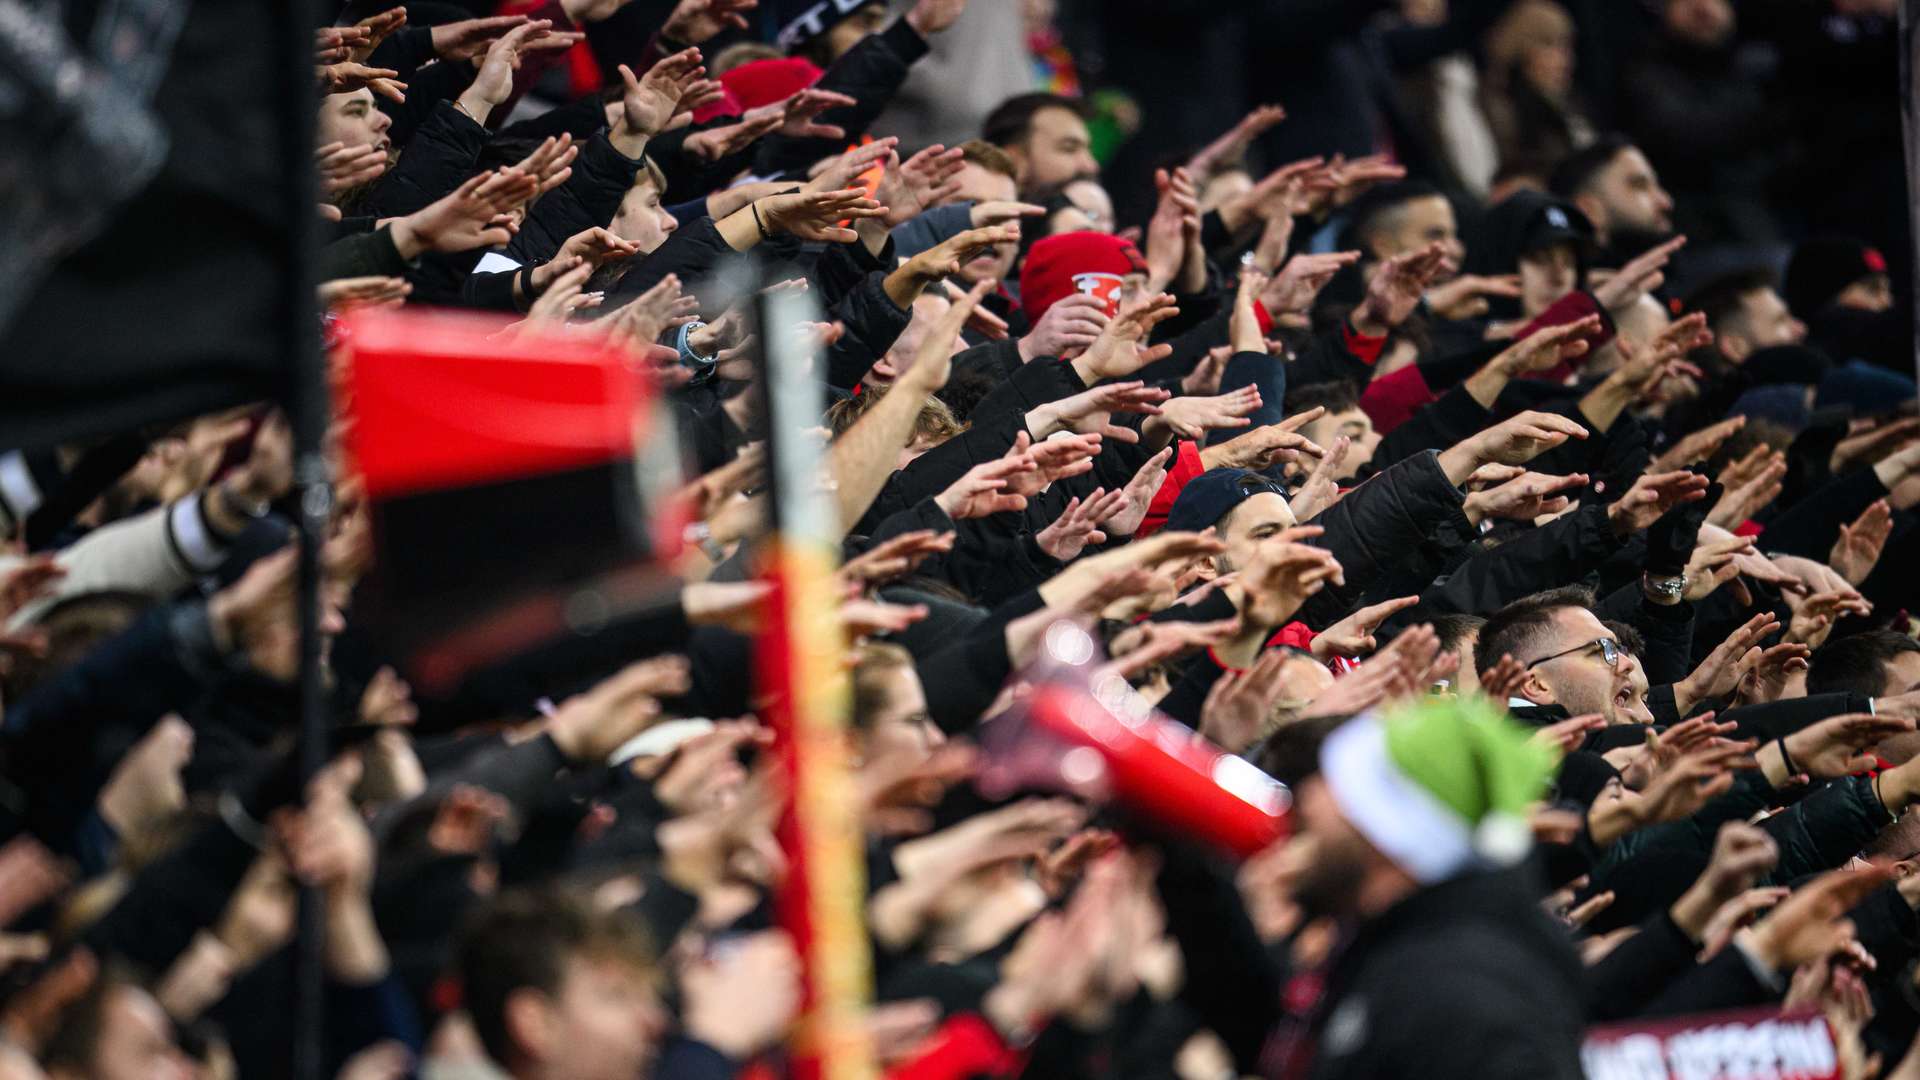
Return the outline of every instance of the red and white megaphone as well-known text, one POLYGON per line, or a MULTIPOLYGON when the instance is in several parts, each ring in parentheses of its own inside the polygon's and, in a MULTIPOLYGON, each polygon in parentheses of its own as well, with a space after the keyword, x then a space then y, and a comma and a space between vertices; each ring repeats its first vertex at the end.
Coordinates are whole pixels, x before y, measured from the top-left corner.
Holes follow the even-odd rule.
POLYGON ((981 728, 980 741, 987 758, 977 782, 986 794, 1003 796, 1018 788, 1047 787, 1098 801, 1110 801, 1163 828, 1199 839, 1241 858, 1249 857, 1288 835, 1292 793, 1248 761, 1220 750, 1180 723, 1155 712, 1115 675, 1093 685, 1089 675, 1102 658, 1091 636, 1079 625, 1062 619, 1043 635, 1042 659, 1028 675, 1036 684, 1032 692, 981 728))

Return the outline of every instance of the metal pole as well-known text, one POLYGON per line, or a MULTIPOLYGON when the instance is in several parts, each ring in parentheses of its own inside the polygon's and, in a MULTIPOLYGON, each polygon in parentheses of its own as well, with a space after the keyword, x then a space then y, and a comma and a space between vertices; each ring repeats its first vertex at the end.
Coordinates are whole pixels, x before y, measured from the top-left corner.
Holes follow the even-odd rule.
POLYGON ((804 1011, 790 1046, 789 1075, 795 1080, 872 1080, 878 1076, 864 1020, 872 995, 871 957, 864 919, 865 873, 862 838, 846 755, 849 696, 832 585, 840 533, 834 504, 819 480, 824 457, 812 433, 825 404, 821 381, 811 370, 796 333, 798 322, 820 317, 810 295, 760 294, 756 309, 762 364, 755 391, 765 395, 772 540, 759 552, 761 576, 773 584, 770 608, 757 648, 757 688, 788 772, 791 803, 778 835, 789 864, 778 899, 779 917, 794 939, 804 970, 804 1011))
MULTIPOLYGON (((316 199, 310 161, 318 101, 311 74, 312 33, 318 22, 312 0, 284 0, 274 6, 279 19, 276 51, 280 112, 279 131, 287 243, 282 278, 279 369, 287 380, 283 390, 294 439, 294 477, 300 550, 298 608, 300 641, 298 762, 303 785, 326 763, 329 720, 321 660, 320 616, 321 554, 331 510, 332 490, 323 446, 331 411, 324 362, 320 349, 317 305, 312 274, 316 199)), ((317 889, 300 889, 295 960, 292 1065, 296 1080, 322 1080, 324 1073, 324 905, 317 889)))

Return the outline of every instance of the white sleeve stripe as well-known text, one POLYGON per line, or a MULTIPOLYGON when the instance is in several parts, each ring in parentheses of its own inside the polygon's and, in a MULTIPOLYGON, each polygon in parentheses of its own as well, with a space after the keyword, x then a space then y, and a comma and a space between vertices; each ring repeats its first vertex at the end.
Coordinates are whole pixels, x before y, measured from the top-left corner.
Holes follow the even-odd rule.
POLYGON ((32 475, 23 453, 15 451, 0 455, 0 501, 4 503, 9 514, 17 521, 23 521, 39 507, 44 499, 32 475))
POLYGON ((498 252, 487 252, 475 265, 471 273, 499 273, 518 269, 522 264, 498 252))
POLYGON ((168 516, 169 532, 176 550, 188 566, 196 573, 206 573, 216 569, 226 554, 225 545, 217 540, 203 518, 198 494, 179 499, 170 510, 168 516))

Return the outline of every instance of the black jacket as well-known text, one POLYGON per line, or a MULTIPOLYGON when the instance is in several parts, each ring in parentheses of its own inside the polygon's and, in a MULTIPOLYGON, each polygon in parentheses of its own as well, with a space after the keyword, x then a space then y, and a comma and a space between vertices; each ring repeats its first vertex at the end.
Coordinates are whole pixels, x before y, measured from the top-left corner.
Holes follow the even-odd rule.
POLYGON ((1426 888, 1363 925, 1334 963, 1313 1029, 1316 1043, 1312 1076, 1319 1080, 1402 1077, 1545 1080, 1582 1077, 1579 1052, 1585 1020, 1582 969, 1563 931, 1541 911, 1529 882, 1518 871, 1471 875, 1426 888))

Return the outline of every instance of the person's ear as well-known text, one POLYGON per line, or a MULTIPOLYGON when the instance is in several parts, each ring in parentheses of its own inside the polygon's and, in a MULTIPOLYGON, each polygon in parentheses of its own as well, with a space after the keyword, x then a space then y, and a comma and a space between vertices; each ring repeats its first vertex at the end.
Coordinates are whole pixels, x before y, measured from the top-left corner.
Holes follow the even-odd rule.
POLYGON ((1596 197, 1589 193, 1583 193, 1573 197, 1572 202, 1589 220, 1597 230, 1604 230, 1608 227, 1604 204, 1596 197))
POLYGON ((502 1018, 511 1044, 522 1054, 536 1060, 546 1060, 557 1034, 551 1007, 545 994, 531 987, 524 987, 510 992, 506 1000, 502 1018))
POLYGON ((1537 669, 1527 670, 1519 691, 1521 696, 1536 705, 1549 705, 1558 704, 1556 694, 1548 681, 1544 679, 1537 669))
POLYGON ((1723 332, 1717 336, 1717 343, 1723 355, 1729 360, 1737 364, 1742 363, 1754 350, 1752 344, 1743 336, 1734 332, 1723 332))

